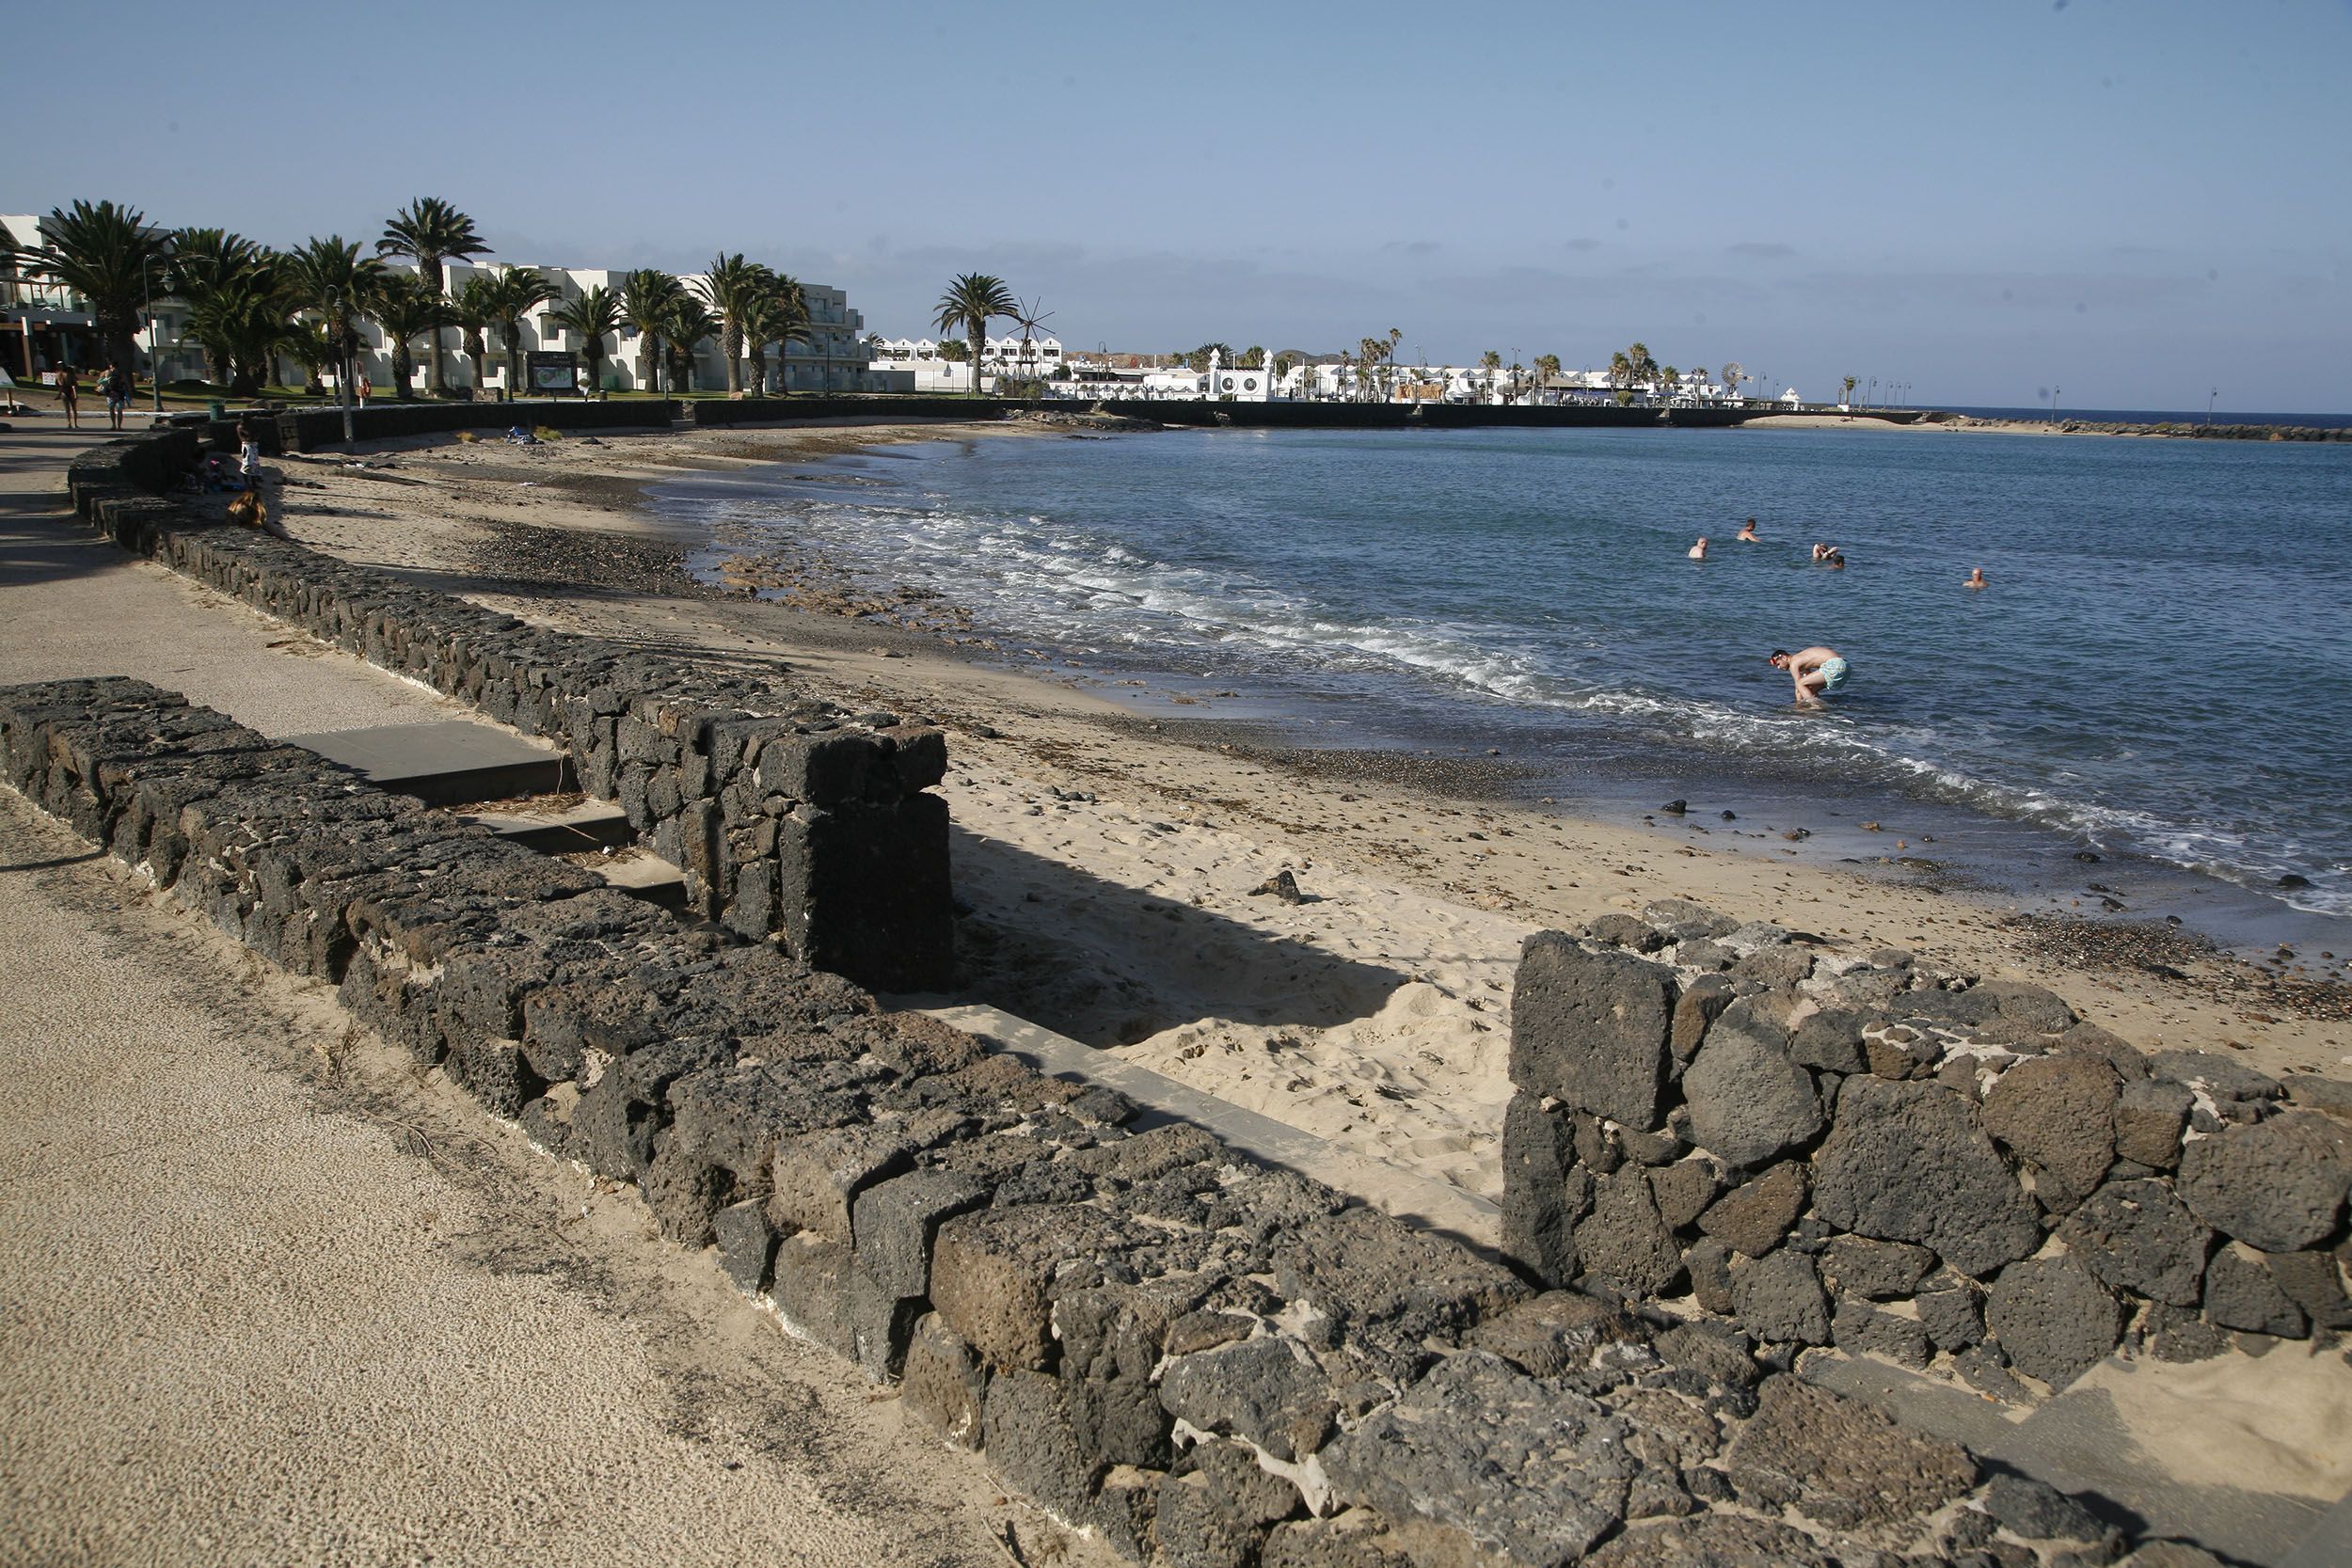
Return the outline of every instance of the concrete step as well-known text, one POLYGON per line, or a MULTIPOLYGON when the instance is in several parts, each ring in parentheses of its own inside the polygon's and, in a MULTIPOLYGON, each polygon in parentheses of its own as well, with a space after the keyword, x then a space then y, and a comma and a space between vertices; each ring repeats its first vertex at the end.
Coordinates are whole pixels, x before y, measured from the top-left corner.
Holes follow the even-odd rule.
POLYGON ((354 770, 381 788, 416 797, 432 805, 449 806, 576 789, 567 756, 552 747, 504 730, 467 721, 431 721, 280 736, 285 743, 303 747, 354 770))
POLYGON ((548 854, 570 854, 628 847, 635 842, 634 831, 621 808, 614 803, 583 797, 571 804, 552 805, 545 796, 488 804, 461 816, 522 847, 548 854))
POLYGON ((662 908, 677 911, 686 908, 686 886, 679 867, 645 849, 632 847, 609 854, 569 856, 565 857, 600 874, 610 885, 662 908))

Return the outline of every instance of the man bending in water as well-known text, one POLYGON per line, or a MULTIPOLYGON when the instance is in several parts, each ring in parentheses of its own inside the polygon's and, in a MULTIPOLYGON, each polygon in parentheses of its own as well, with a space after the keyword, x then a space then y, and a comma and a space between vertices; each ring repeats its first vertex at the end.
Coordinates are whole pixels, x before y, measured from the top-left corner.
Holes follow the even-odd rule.
POLYGON ((1820 707, 1820 696, 1843 689, 1851 673, 1848 660, 1833 648, 1817 645, 1792 654, 1785 650, 1774 650, 1768 657, 1772 666, 1789 673, 1794 685, 1796 704, 1802 707, 1820 707))

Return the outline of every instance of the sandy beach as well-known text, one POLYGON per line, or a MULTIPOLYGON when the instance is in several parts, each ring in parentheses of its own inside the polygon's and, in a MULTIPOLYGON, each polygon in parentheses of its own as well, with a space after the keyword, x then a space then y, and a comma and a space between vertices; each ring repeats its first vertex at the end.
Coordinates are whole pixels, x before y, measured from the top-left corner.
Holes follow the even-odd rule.
POLYGON ((707 541, 638 504, 654 482, 910 441, 1067 437, 1020 426, 902 425, 565 438, 532 448, 430 437, 342 455, 279 459, 282 522, 294 539, 556 627, 660 644, 729 669, 757 669, 814 693, 946 723, 965 984, 954 1000, 986 1002, 1341 1144, 1490 1196, 1497 1193, 1512 976, 1524 936, 1676 896, 1806 931, 1832 948, 1903 947, 1931 967, 2042 983, 2137 1046, 2225 1049, 2262 1071, 2343 1073, 2352 1063, 2352 1008, 2342 982, 2290 978, 2214 954, 2161 926, 2019 919, 2001 898, 1926 886, 1896 863, 1901 824, 1886 822, 1887 864, 1862 868, 1810 863, 1772 833, 1740 847, 1672 816, 1591 821, 1499 799, 1510 759, 1295 751, 1260 727, 1217 718, 1215 702, 1146 706, 1014 642, 978 638, 913 581, 883 596, 847 594, 818 561, 733 561, 720 585, 695 583, 683 563, 707 541), (1265 891, 1287 869, 1299 901, 1265 891))

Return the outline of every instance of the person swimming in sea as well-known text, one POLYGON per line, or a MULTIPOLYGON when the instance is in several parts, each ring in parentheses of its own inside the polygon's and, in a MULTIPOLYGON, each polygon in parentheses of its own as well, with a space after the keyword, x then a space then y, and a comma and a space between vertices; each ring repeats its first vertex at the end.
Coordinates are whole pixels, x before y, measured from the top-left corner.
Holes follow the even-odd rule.
POLYGON ((1820 697, 1843 689, 1851 675, 1851 667, 1846 657, 1831 647, 1817 645, 1794 653, 1777 648, 1769 656, 1768 663, 1789 673, 1794 684, 1796 704, 1801 707, 1822 707, 1820 697))
POLYGON ((1688 558, 1693 561, 1702 561, 1706 560, 1709 543, 1708 536, 1699 536, 1695 544, 1687 552, 1688 558))
POLYGON ((1963 585, 1971 590, 1981 590, 1989 586, 1981 567, 1972 568, 1970 576, 1963 585))
POLYGON ((1825 560, 1834 547, 1825 542, 1816 542, 1811 547, 1810 553, 1812 562, 1819 563, 1825 560))
POLYGON ((1841 550, 1833 546, 1821 559, 1821 564, 1832 570, 1844 570, 1847 563, 1841 550))
POLYGON ((1756 531, 1757 526, 1757 519, 1750 515, 1745 521, 1735 537, 1739 542, 1760 542, 1760 537, 1756 531))

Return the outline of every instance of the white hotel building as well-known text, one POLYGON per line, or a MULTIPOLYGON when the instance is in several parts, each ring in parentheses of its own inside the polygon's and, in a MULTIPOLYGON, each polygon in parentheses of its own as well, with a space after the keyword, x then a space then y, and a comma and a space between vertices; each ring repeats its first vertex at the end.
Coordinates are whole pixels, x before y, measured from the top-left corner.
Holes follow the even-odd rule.
MULTIPOLYGON (((943 357, 941 342, 927 339, 874 340, 871 344, 871 364, 876 371, 911 371, 914 390, 924 392, 959 392, 970 389, 970 370, 965 362, 943 357)), ((984 338, 980 362, 983 390, 989 388, 991 377, 1002 375, 1052 379, 1065 367, 1064 347, 1057 338, 984 338)), ((952 340, 962 347, 966 340, 952 340)))
MULTIPOLYGON (((913 377, 872 368, 861 316, 838 287, 802 285, 810 318, 807 342, 794 342, 780 357, 772 345, 768 356, 768 390, 831 391, 913 390, 913 377)), ((88 372, 103 368, 103 355, 85 302, 55 285, 25 282, 0 286, 0 362, 15 376, 36 381, 68 360, 88 372)), ((577 356, 585 388, 586 358, 580 337, 558 326, 553 313, 589 289, 602 285, 619 296, 627 283, 625 270, 534 266, 557 289, 557 295, 525 317, 516 353, 570 352, 577 356)), ((159 372, 162 380, 200 379, 206 374, 205 355, 184 335, 185 303, 159 295, 135 335, 141 374, 159 372)), ((504 388, 507 355, 496 331, 485 332, 486 353, 480 363, 460 349, 465 334, 453 326, 442 329, 446 378, 452 388, 493 392, 504 388)), ((638 332, 626 325, 608 338, 601 373, 604 390, 650 389, 638 332)), ((363 349, 358 369, 375 391, 392 391, 393 371, 389 342, 374 321, 360 320, 363 349)), ((692 390, 724 389, 727 377, 719 336, 696 346, 692 390)), ((33 214, 0 214, 0 227, 20 251, 42 245, 40 219, 33 214)), ((445 261, 445 289, 453 298, 470 276, 505 273, 510 263, 445 261)), ((422 337, 411 345, 416 389, 429 386, 429 356, 422 337)), ((680 280, 693 291, 701 275, 685 275, 680 280)), ((387 262, 394 270, 415 271, 407 262, 387 262)))

